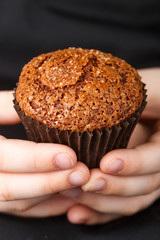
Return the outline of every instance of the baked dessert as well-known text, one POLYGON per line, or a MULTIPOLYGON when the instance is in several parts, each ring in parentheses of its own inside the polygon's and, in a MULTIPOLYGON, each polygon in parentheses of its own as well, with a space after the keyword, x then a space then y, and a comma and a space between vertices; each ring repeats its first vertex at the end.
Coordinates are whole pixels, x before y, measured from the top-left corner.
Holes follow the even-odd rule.
POLYGON ((90 167, 94 167, 98 166, 100 158, 109 150, 120 147, 126 147, 130 136, 139 117, 145 105, 145 94, 141 78, 136 70, 123 60, 113 56, 109 53, 104 53, 98 50, 77 48, 67 48, 69 49, 60 50, 40 55, 32 59, 22 70, 16 92, 16 108, 28 133, 29 139, 38 142, 57 142, 71 146, 76 152, 79 160, 85 159, 87 155, 87 160, 82 160, 90 167))

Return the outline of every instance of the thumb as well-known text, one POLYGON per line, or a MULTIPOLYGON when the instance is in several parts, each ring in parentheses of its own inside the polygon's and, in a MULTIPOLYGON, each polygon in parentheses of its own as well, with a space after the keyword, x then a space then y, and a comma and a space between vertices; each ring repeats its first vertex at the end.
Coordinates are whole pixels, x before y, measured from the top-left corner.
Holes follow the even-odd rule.
POLYGON ((15 124, 20 123, 20 119, 17 114, 13 106, 13 99, 14 99, 13 95, 13 91, 0 91, 0 125, 2 125, 15 124))

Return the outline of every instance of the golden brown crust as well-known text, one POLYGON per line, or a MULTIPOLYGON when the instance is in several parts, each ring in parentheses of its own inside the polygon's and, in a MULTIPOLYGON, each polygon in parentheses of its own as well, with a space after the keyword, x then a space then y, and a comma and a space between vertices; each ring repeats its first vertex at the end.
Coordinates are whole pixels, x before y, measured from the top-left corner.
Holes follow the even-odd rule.
POLYGON ((25 65, 21 73, 16 93, 16 98, 22 110, 29 116, 50 127, 54 127, 60 130, 83 131, 91 131, 105 127, 110 127, 118 124, 125 119, 133 114, 140 106, 143 100, 142 83, 136 70, 123 60, 106 53, 103 53, 97 50, 92 50, 77 48, 70 48, 41 55, 32 59, 29 63, 25 65))

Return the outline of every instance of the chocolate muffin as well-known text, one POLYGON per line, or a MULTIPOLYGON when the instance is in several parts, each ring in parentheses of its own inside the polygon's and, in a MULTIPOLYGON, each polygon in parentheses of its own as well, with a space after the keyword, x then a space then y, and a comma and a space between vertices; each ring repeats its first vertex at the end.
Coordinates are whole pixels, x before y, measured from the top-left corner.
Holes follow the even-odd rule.
POLYGON ((113 56, 109 53, 104 53, 100 51, 91 49, 69 48, 68 49, 60 50, 40 55, 32 59, 29 63, 25 65, 21 73, 16 91, 16 96, 15 107, 20 116, 28 134, 29 139, 38 142, 56 142, 68 145, 76 151, 78 159, 86 163, 90 168, 98 166, 101 157, 107 152, 113 149, 126 146, 136 123, 145 105, 145 93, 141 79, 137 71, 122 59, 113 56))

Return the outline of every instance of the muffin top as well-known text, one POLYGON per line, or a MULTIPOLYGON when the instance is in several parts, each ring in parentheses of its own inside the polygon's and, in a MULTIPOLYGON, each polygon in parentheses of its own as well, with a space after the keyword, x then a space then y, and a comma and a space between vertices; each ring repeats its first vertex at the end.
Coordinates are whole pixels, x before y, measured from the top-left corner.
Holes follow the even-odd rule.
POLYGON ((82 132, 83 131, 91 131, 105 127, 109 128, 119 123, 132 115, 140 106, 143 99, 143 95, 141 78, 135 69, 123 60, 113 56, 109 53, 104 53, 100 51, 91 49, 69 48, 68 49, 60 50, 40 55, 32 59, 22 70, 16 92, 16 98, 21 108, 27 116, 31 117, 46 125, 50 128, 54 127, 60 130, 66 130, 82 132))

